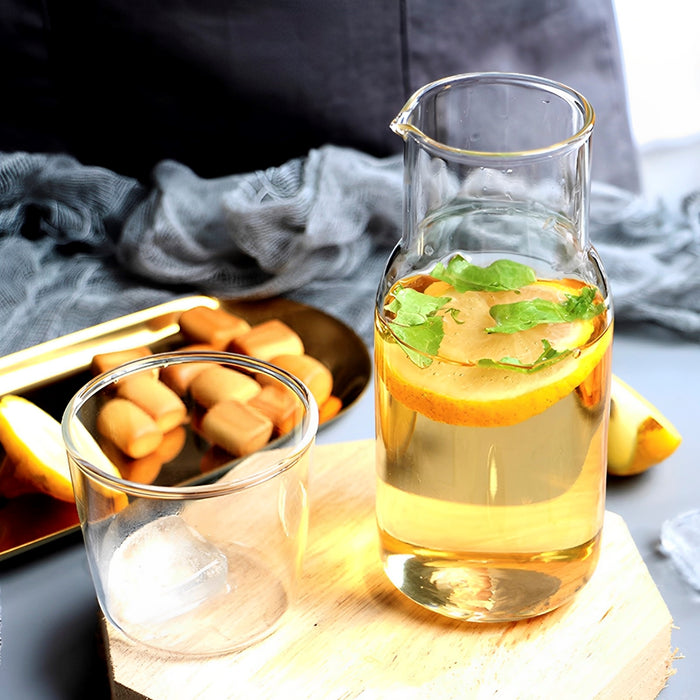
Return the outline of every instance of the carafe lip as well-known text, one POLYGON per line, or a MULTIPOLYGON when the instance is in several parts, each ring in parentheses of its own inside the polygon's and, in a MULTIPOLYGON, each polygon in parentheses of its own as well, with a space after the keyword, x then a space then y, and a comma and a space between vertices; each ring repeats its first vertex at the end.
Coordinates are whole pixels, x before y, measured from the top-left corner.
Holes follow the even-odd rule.
POLYGON ((491 162, 495 160, 528 160, 551 156, 561 152, 578 148, 589 139, 595 123, 595 112, 588 100, 578 91, 560 82, 539 76, 512 72, 477 72, 450 75, 431 82, 416 90, 390 124, 390 129, 407 141, 410 136, 427 149, 436 153, 448 154, 453 158, 465 157, 470 159, 491 162), (561 98, 579 110, 583 118, 583 123, 580 129, 565 139, 543 147, 529 150, 507 151, 482 151, 459 148, 442 143, 427 135, 411 121, 415 111, 421 100, 429 94, 442 89, 449 88, 451 83, 468 81, 520 85, 532 85, 561 98))

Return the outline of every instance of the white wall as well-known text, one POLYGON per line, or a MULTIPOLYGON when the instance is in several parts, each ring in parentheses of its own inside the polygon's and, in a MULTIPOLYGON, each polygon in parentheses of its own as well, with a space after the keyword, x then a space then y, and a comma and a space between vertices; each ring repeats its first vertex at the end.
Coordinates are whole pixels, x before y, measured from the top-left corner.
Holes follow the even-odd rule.
POLYGON ((616 9, 627 79, 632 127, 638 144, 642 147, 660 141, 683 139, 700 135, 700 0, 614 0, 616 9))

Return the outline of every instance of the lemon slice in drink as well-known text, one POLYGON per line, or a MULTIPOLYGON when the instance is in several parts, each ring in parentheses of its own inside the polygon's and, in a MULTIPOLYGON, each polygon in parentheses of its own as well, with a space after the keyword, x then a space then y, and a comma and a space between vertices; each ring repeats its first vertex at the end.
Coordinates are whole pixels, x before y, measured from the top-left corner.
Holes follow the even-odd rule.
POLYGON ((398 342, 378 343, 378 351, 386 354, 377 365, 384 368, 384 380, 391 394, 403 404, 433 420, 456 425, 489 427, 513 425, 542 412, 569 394, 589 377, 607 355, 612 335, 611 327, 598 338, 600 323, 605 321, 604 315, 594 319, 552 324, 543 324, 512 334, 488 333, 484 330, 495 325, 489 313, 491 306, 537 298, 560 302, 580 288, 582 283, 571 280, 544 280, 524 287, 516 292, 459 292, 441 283, 424 291, 428 294, 452 297, 443 309, 459 310, 444 313, 444 333, 438 358, 425 368, 419 367, 409 359, 398 342), (476 364, 483 359, 501 362, 505 358, 515 358, 524 366, 534 364, 543 352, 543 339, 558 352, 571 351, 567 356, 542 369, 529 373, 497 367, 485 367, 476 364))

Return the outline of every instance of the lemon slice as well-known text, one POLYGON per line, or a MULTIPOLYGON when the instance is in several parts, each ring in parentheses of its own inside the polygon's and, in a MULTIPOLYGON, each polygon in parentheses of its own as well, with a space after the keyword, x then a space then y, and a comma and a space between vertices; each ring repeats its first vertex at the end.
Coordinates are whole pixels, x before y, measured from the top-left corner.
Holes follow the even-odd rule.
POLYGON ((600 363, 609 347, 612 335, 611 327, 596 340, 598 319, 541 325, 512 334, 486 333, 484 329, 495 324, 488 311, 493 305, 538 298, 559 302, 582 284, 572 280, 540 281, 515 292, 468 292, 460 294, 451 288, 439 287, 425 292, 453 297, 444 308, 460 310, 458 314, 446 313, 444 320, 444 335, 440 348, 440 358, 425 368, 420 368, 407 357, 397 342, 377 343, 377 349, 380 354, 377 365, 391 394, 406 406, 436 421, 457 425, 488 427, 513 425, 541 412, 569 394, 587 379, 600 363), (476 365, 481 358, 500 361, 504 358, 516 358, 523 364, 534 363, 543 351, 543 338, 557 351, 572 350, 571 354, 543 369, 530 373, 476 365))
POLYGON ((682 439, 680 434, 670 421, 651 403, 617 376, 612 377, 610 416, 608 439, 608 472, 615 475, 631 475, 641 473, 670 456, 679 446, 682 439))
POLYGON ((3 481, 14 481, 25 486, 24 491, 38 491, 63 501, 72 502, 74 498, 73 490, 64 443, 62 439, 60 423, 37 405, 21 397, 13 395, 7 395, 0 398, 0 442, 4 448, 8 458, 8 462, 3 469, 13 469, 12 473, 3 473, 3 481))

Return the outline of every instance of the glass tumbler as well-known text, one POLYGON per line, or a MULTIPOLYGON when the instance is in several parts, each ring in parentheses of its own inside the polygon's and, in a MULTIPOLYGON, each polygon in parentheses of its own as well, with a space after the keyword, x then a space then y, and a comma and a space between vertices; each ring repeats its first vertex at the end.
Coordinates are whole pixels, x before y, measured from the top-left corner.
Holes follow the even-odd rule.
POLYGON ((590 139, 595 115, 587 99, 571 88, 537 76, 487 73, 450 76, 425 86, 411 97, 390 126, 404 139, 404 221, 401 239, 389 259, 377 293, 375 335, 377 467, 376 512, 384 570, 396 587, 417 603, 448 616, 480 622, 515 620, 545 613, 570 600, 592 575, 599 556, 604 510, 613 313, 605 271, 588 237, 590 139))
POLYGON ((99 604, 107 619, 133 641, 164 652, 192 656, 216 655, 241 649, 266 637, 280 625, 295 595, 306 541, 308 518, 307 476, 318 423, 318 408, 306 387, 289 373, 254 358, 219 352, 171 352, 132 361, 91 380, 76 393, 65 410, 62 426, 85 546, 99 604))

